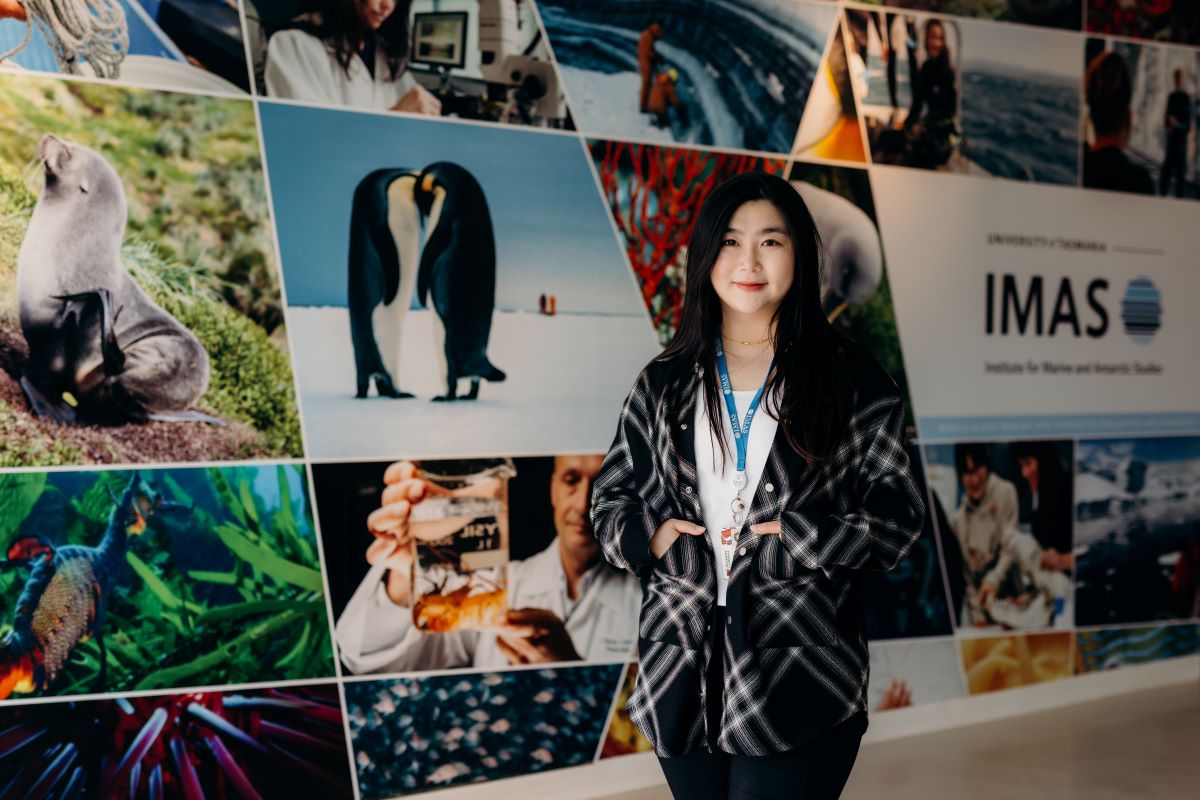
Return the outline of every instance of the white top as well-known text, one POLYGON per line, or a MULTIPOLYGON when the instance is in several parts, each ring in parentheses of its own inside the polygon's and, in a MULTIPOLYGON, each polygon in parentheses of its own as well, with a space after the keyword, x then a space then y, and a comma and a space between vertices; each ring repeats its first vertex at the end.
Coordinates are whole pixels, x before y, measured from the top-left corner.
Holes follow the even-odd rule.
MULTIPOLYGON (((728 413, 721 413, 722 427, 729 451, 723 474, 721 470, 722 454, 712 432, 704 400, 702 396, 697 399, 694 426, 695 449, 701 507, 704 515, 703 522, 716 558, 717 570, 717 603, 723 607, 726 603, 727 577, 723 568, 720 541, 721 530, 731 524, 731 502, 735 494, 732 481, 736 468, 736 449, 728 413)), ((747 505, 747 515, 778 428, 778 421, 768 413, 765 393, 751 424, 747 453, 746 470, 747 484, 740 495, 747 505)), ((733 395, 740 425, 744 423, 747 410, 757 390, 734 390, 733 395)))
POLYGON ((337 61, 335 53, 320 39, 307 32, 295 29, 286 29, 273 34, 268 42, 264 78, 269 96, 377 111, 389 110, 416 84, 415 80, 407 70, 401 71, 395 80, 388 79, 389 72, 385 56, 380 48, 376 48, 376 64, 373 78, 360 56, 352 58, 349 65, 349 76, 337 61))
MULTIPOLYGON (((383 585, 384 569, 373 565, 337 621, 334 631, 342 661, 353 674, 473 667, 483 669, 508 668, 510 663, 497 644, 494 632, 470 630, 441 633, 422 633, 412 625, 410 608, 397 606, 387 596, 383 585)), ((629 659, 634 649, 642 589, 637 578, 626 572, 619 573, 607 568, 601 559, 581 580, 576 602, 569 598, 557 537, 542 551, 522 561, 510 562, 508 570, 509 608, 530 608, 547 609, 564 620, 566 629, 578 654, 587 661, 619 661, 629 659)))

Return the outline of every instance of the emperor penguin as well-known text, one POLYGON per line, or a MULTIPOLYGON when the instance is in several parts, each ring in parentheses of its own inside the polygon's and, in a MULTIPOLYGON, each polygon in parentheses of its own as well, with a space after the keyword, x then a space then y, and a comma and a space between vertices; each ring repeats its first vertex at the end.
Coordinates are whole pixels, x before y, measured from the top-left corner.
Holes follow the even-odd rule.
POLYGON ((428 165, 417 178, 416 203, 427 217, 427 234, 417 279, 417 298, 427 307, 432 306, 441 329, 435 334, 440 341, 447 392, 433 400, 477 399, 480 381, 501 382, 507 376, 489 361, 487 351, 495 303, 496 255, 492 222, 483 189, 471 173, 460 165, 443 161, 428 165), (466 395, 458 397, 457 388, 459 379, 468 379, 471 387, 466 395))
POLYGON ((348 262, 348 308, 357 379, 357 398, 366 398, 372 379, 380 396, 409 399, 413 394, 398 390, 400 337, 404 317, 411 303, 419 256, 422 212, 416 200, 418 171, 406 168, 386 168, 372 171, 355 188, 351 213, 348 262))

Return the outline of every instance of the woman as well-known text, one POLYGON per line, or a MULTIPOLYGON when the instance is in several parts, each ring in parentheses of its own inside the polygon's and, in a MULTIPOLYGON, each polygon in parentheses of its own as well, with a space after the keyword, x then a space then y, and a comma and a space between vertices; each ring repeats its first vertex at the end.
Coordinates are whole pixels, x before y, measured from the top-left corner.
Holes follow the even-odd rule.
POLYGON ((1055 443, 1047 441, 1027 441, 1013 443, 1012 452, 1018 464, 1022 482, 1023 515, 1029 524, 1031 533, 1041 549, 1040 569, 1071 571, 1074 565, 1073 550, 1073 530, 1072 475, 1064 468, 1055 443))
MULTIPOLYGON (((914 143, 915 166, 931 168, 945 163, 953 153, 954 139, 958 134, 956 123, 958 104, 956 77, 947 45, 945 25, 935 18, 925 25, 924 36, 926 58, 920 67, 912 87, 912 106, 905 120, 905 129, 912 129, 919 124, 914 143)), ((915 63, 915 52, 910 51, 910 64, 915 63)))
POLYGON ((925 513, 904 452, 902 402, 897 386, 872 357, 833 330, 821 312, 819 285, 821 245, 811 215, 793 186, 779 177, 748 172, 717 186, 699 210, 687 254, 686 292, 679 329, 667 349, 642 370, 621 411, 616 437, 594 484, 593 525, 607 561, 640 577, 644 592, 639 624, 640 669, 628 707, 632 720, 653 745, 676 798, 834 798, 841 793, 865 730, 868 657, 859 600, 862 569, 891 570, 918 538, 925 513))
POLYGON ((406 68, 409 38, 408 29, 410 0, 326 0, 323 13, 299 16, 289 27, 272 35, 268 41, 265 78, 268 95, 380 111, 388 110, 435 115, 440 113, 440 101, 418 84, 406 68))

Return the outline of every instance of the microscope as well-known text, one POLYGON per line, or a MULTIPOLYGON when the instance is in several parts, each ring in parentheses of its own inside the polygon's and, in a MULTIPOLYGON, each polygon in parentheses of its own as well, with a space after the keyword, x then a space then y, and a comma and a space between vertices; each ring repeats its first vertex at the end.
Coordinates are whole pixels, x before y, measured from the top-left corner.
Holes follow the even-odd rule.
POLYGON ((436 87, 426 86, 437 94, 443 105, 443 113, 468 118, 546 127, 562 127, 567 117, 565 101, 554 66, 547 60, 531 55, 541 42, 541 33, 527 18, 522 25, 519 5, 524 0, 473 0, 456 3, 418 0, 414 5, 410 65, 425 68, 437 81, 436 87), (473 31, 478 40, 478 64, 468 55, 467 41, 473 31), (477 67, 480 78, 469 75, 477 67), (472 11, 477 22, 472 32, 472 11), (453 4, 454 10, 439 10, 453 4))

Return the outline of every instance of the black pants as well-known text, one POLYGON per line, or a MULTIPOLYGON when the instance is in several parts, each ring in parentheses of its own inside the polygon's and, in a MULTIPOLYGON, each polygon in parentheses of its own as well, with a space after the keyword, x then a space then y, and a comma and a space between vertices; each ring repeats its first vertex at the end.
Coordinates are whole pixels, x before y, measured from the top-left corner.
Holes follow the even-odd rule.
POLYGON ((784 753, 765 756, 738 756, 720 752, 715 743, 723 695, 722 658, 724 608, 717 607, 713 627, 714 652, 706 676, 710 751, 699 750, 677 757, 658 759, 675 800, 837 800, 846 784, 859 750, 861 739, 867 728, 867 713, 860 712, 827 732, 784 753))
POLYGON ((1186 167, 1186 133, 1181 137, 1169 134, 1165 158, 1161 166, 1159 185, 1159 194, 1163 196, 1167 195, 1172 178, 1174 178, 1176 197, 1183 197, 1184 182, 1186 167))

